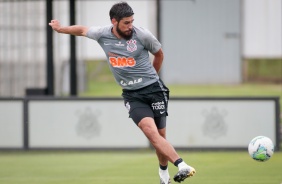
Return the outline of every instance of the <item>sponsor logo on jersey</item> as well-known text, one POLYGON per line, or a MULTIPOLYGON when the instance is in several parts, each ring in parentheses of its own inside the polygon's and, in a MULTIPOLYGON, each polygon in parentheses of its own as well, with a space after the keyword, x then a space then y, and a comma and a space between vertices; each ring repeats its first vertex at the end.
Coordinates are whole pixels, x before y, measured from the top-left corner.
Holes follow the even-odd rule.
POLYGON ((151 105, 154 111, 155 110, 160 110, 165 109, 165 105, 164 101, 160 101, 162 102, 156 102, 151 104, 151 105))
POLYGON ((123 57, 109 57, 109 61, 112 66, 115 67, 131 67, 135 66, 136 62, 134 58, 130 57, 127 58, 123 57))
POLYGON ((126 81, 121 80, 120 83, 122 86, 127 86, 135 84, 142 82, 142 78, 138 78, 140 79, 136 79, 131 81, 124 82, 126 81))
POLYGON ((133 39, 130 40, 126 42, 127 44, 127 50, 131 52, 133 52, 137 50, 136 40, 131 40, 133 39))
POLYGON ((119 43, 114 44, 117 46, 125 46, 125 45, 121 43, 121 41, 119 41, 119 43))

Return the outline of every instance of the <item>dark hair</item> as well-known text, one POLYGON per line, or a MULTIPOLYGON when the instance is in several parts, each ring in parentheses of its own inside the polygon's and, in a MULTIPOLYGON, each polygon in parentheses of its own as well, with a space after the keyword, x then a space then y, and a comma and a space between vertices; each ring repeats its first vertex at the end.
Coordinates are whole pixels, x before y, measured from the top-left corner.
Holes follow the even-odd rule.
POLYGON ((110 16, 110 20, 112 20, 114 18, 119 22, 122 18, 127 17, 129 17, 133 15, 134 13, 131 7, 125 2, 121 2, 114 4, 110 10, 109 14, 110 16))

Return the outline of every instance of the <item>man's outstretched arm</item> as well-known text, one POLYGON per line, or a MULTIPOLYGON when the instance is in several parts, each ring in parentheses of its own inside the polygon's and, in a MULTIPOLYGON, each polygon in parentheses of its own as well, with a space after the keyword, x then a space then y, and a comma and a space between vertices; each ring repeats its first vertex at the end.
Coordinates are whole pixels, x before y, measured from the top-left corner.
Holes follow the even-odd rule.
POLYGON ((61 26, 59 21, 57 20, 50 20, 52 21, 48 24, 52 27, 52 29, 59 33, 69 34, 77 36, 86 36, 86 34, 89 28, 85 26, 78 25, 66 26, 63 27, 61 26))

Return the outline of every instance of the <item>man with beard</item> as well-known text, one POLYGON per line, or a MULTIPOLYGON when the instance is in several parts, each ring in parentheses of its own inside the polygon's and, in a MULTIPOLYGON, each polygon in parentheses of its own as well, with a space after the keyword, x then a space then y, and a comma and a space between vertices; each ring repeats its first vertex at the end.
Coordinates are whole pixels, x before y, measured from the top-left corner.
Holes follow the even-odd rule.
POLYGON ((122 88, 122 94, 125 106, 128 110, 129 116, 142 131, 149 140, 155 149, 159 162, 159 173, 161 184, 171 184, 168 169, 168 161, 178 167, 178 171, 174 178, 175 182, 181 182, 195 174, 195 169, 184 162, 170 143, 166 139, 166 120, 169 95, 169 90, 164 84, 158 76, 163 60, 163 53, 160 42, 147 30, 143 28, 133 26, 133 17, 134 13, 131 7, 125 2, 121 2, 113 5, 109 13, 112 25, 101 27, 94 26, 88 27, 77 25, 62 27, 58 20, 52 20, 49 24, 53 29, 59 33, 71 34, 78 36, 84 36, 97 41, 103 49, 107 57, 109 66, 114 76, 116 81, 122 88), (153 64, 149 61, 149 51, 154 55, 153 64))

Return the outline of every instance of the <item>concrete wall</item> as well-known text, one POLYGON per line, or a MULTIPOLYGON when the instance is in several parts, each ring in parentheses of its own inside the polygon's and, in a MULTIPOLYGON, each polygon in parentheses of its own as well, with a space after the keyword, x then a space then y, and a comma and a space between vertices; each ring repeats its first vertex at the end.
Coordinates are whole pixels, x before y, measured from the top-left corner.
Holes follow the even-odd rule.
MULTIPOLYGON (((128 116, 126 108, 124 107, 122 99, 80 98, 25 98, 23 99, 0 99, 0 149, 90 149, 143 148, 149 148, 150 144, 141 131, 128 116)), ((167 122, 167 138, 174 147, 181 148, 186 148, 217 149, 222 148, 231 149, 246 149, 249 142, 253 137, 260 135, 265 135, 272 139, 275 145, 279 146, 279 115, 278 110, 279 98, 248 98, 241 97, 237 98, 174 98, 169 101, 169 114, 167 122)))
POLYGON ((195 1, 161 1, 162 9, 161 20, 161 40, 163 44, 165 59, 163 69, 163 78, 165 82, 172 84, 237 84, 242 82, 241 71, 241 16, 241 0, 235 0, 230 1, 222 0, 215 0, 211 1, 205 0, 197 0, 195 1), (178 11, 171 13, 172 8, 178 11))

